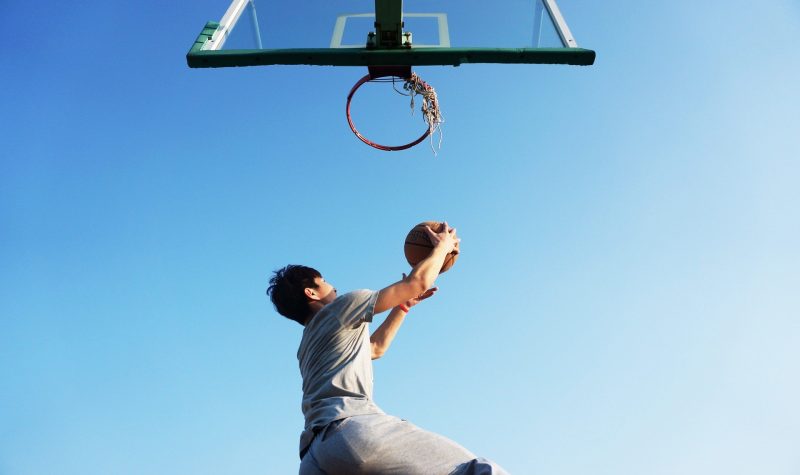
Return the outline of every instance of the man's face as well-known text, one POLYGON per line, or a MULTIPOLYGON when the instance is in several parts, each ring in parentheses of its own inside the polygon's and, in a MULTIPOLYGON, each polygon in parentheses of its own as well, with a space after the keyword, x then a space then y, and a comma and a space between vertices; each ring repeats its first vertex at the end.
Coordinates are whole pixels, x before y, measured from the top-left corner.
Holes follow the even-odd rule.
POLYGON ((328 283, 322 277, 318 277, 314 279, 318 288, 313 289, 316 294, 317 298, 315 299, 326 305, 330 303, 335 299, 337 295, 337 291, 332 285, 328 283))

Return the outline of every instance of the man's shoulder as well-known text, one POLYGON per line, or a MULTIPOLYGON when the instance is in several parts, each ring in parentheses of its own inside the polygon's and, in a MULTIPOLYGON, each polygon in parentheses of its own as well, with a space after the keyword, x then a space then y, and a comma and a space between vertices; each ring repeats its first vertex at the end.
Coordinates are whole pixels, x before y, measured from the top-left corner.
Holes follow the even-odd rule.
POLYGON ((337 297, 334 301, 334 303, 338 301, 347 302, 369 299, 376 291, 368 289, 359 289, 348 292, 337 297))
POLYGON ((322 310, 336 314, 339 321, 346 326, 349 327, 360 322, 371 321, 374 310, 375 300, 376 302, 379 291, 364 289, 360 289, 349 292, 337 297, 334 301, 322 310))
POLYGON ((379 292, 367 289, 360 289, 340 295, 332 302, 321 309, 305 327, 298 352, 299 359, 305 348, 321 340, 328 341, 333 334, 343 331, 357 330, 363 323, 372 321, 375 303, 379 292))
POLYGON ((336 313, 347 312, 361 307, 376 299, 378 291, 375 291, 367 289, 358 289, 340 295, 332 302, 320 311, 324 311, 336 313))

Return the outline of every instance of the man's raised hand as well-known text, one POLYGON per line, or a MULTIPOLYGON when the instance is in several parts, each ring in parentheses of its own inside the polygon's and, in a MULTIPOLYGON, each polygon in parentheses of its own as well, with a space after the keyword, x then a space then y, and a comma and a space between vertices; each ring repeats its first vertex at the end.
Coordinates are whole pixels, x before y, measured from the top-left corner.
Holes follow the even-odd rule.
POLYGON ((457 236, 455 228, 450 227, 445 220, 441 233, 436 233, 428 226, 426 226, 426 230, 433 246, 436 248, 442 246, 444 247, 447 253, 454 252, 458 253, 458 249, 460 240, 457 236))

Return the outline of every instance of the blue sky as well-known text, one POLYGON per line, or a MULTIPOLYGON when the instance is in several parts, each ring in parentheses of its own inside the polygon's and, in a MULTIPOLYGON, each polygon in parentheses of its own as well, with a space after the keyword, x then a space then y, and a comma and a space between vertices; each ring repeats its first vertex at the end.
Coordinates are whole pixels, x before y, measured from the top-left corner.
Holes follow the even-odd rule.
MULTIPOLYGON (((594 67, 469 65, 416 70, 438 90, 445 118, 443 147, 435 158, 426 144, 396 155, 371 150, 351 135, 343 115, 345 95, 364 71, 359 68, 283 67, 190 71, 183 56, 206 21, 222 16, 225 2, 205 0, 190 5, 119 2, 87 5, 47 2, 0 5, 7 27, 2 72, 0 198, 0 474, 296 473, 296 445, 302 426, 300 383, 295 354, 301 327, 276 315, 263 294, 270 271, 287 263, 313 264, 341 291, 385 286, 406 270, 401 241, 409 228, 423 219, 446 219, 460 229, 463 253, 456 266, 440 279, 441 293, 412 311, 389 353, 375 364, 376 400, 386 411, 448 436, 515 473, 606 474, 798 474, 800 430, 800 288, 799 140, 800 6, 795 2, 559 2, 579 44, 599 52, 594 67)), ((360 117, 398 107, 382 120, 419 126, 387 86, 358 103, 360 117)), ((375 125, 374 133, 392 138, 393 130, 375 125)))

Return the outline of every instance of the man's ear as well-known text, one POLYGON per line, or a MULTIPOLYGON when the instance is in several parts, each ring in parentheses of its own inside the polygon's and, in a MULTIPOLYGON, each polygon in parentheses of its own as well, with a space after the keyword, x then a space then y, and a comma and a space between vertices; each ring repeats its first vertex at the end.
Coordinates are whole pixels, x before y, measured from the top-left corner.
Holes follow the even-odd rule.
POLYGON ((306 296, 306 297, 312 300, 320 300, 320 296, 319 295, 314 288, 308 288, 308 287, 303 290, 306 296))

